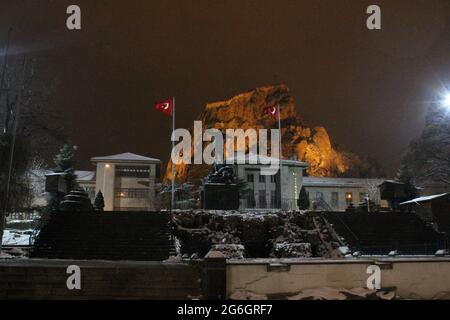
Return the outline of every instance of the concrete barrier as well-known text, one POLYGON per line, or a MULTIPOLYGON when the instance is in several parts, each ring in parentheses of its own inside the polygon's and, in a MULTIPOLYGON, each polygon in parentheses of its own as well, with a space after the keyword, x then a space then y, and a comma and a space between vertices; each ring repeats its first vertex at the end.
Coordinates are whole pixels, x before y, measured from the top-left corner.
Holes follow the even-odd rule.
POLYGON ((400 257, 396 258, 333 260, 309 259, 311 260, 283 259, 279 260, 265 259, 229 260, 227 266, 227 297, 239 290, 249 291, 258 294, 270 295, 295 293, 303 290, 323 287, 344 288, 348 289, 362 287, 366 287, 368 277, 367 268, 371 265, 377 265, 381 269, 381 288, 395 287, 398 295, 403 298, 414 299, 450 299, 450 259, 435 257, 400 257))

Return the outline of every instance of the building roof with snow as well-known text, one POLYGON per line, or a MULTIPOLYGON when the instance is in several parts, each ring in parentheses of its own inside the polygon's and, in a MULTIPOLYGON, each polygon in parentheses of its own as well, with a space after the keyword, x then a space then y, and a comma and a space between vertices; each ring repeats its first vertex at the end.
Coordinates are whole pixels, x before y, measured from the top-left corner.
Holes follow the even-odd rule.
POLYGON ((405 183, 395 180, 384 180, 380 183, 383 184, 391 184, 400 185, 404 185, 405 183))
POLYGON ((87 182, 91 181, 95 182, 95 171, 90 171, 76 170, 75 173, 76 177, 77 176, 76 180, 80 182, 87 182))
POLYGON ((128 152, 124 153, 118 154, 113 155, 105 156, 94 157, 90 160, 95 163, 96 162, 110 162, 143 163, 158 163, 162 162, 158 159, 144 156, 128 152))
POLYGON ((448 196, 450 196, 450 193, 442 193, 444 194, 440 194, 427 196, 420 197, 410 200, 400 203, 400 205, 414 204, 418 204, 425 203, 432 201, 436 199, 441 198, 448 196))
POLYGON ((344 178, 322 177, 303 177, 303 185, 306 187, 353 187, 357 188, 366 187, 370 185, 378 186, 383 180, 382 179, 354 178, 344 178))

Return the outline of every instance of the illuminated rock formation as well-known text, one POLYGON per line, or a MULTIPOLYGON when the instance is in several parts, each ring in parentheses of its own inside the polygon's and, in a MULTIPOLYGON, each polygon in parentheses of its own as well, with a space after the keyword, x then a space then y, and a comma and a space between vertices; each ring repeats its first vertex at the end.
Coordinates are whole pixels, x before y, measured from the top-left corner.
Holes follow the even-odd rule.
MULTIPOLYGON (((306 127, 296 111, 294 99, 286 85, 277 85, 258 88, 235 96, 228 100, 208 103, 197 119, 202 121, 204 128, 217 128, 224 132, 228 129, 244 129, 252 128, 256 130, 264 128, 269 129, 278 127, 277 120, 263 114, 263 108, 269 105, 280 104, 282 135, 283 158, 294 158, 309 163, 308 174, 312 176, 338 176, 344 174, 349 168, 350 164, 347 157, 334 149, 326 129, 322 127, 316 127, 312 128, 306 127)), ((177 182, 182 183, 186 181, 196 184, 208 173, 209 165, 187 165, 175 165, 175 175, 177 182)), ((171 163, 168 163, 165 179, 170 180, 171 176, 171 163)))

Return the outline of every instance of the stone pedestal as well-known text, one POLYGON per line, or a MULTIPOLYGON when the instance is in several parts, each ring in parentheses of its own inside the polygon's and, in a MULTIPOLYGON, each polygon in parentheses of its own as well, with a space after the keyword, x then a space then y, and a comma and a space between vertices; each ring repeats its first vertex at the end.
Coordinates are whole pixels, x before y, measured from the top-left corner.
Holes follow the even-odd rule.
POLYGON ((204 183, 204 190, 202 194, 202 208, 212 210, 239 210, 239 195, 238 186, 235 184, 209 183, 204 183))

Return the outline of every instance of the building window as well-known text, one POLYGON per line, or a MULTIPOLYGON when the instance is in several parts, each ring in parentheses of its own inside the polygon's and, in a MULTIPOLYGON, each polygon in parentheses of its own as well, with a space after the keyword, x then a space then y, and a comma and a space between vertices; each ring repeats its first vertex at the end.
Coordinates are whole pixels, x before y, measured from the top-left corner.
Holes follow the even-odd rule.
POLYGON ((338 192, 332 192, 332 200, 331 202, 333 207, 336 207, 334 208, 338 207, 338 192))
POLYGON ((116 168, 115 172, 117 177, 126 177, 145 178, 149 178, 150 176, 150 168, 147 166, 129 166, 117 165, 116 168))
POLYGON ((353 203, 353 194, 351 192, 347 192, 345 196, 346 200, 346 204, 349 205, 351 203, 353 203))
POLYGON ((325 199, 324 198, 323 192, 316 192, 316 199, 321 200, 325 199))
POLYGON ((271 193, 271 208, 275 208, 277 207, 276 202, 276 191, 272 190, 271 193))
POLYGON ((140 189, 134 188, 119 188, 115 189, 115 197, 118 198, 148 198, 149 196, 149 189, 139 188, 140 189))
POLYGON ((254 208, 255 206, 255 202, 254 191, 251 189, 249 189, 247 195, 247 208, 254 208))
POLYGON ((253 174, 247 174, 247 182, 254 182, 254 178, 253 174))
POLYGON ((367 200, 367 194, 365 193, 360 193, 359 196, 360 197, 359 200, 361 202, 363 202, 367 200))
POLYGON ((270 178, 270 182, 272 183, 276 183, 277 181, 277 175, 275 174, 276 175, 271 175, 270 178))
POLYGON ((265 183, 266 179, 264 178, 267 178, 263 175, 259 175, 259 182, 261 183, 265 183))
POLYGON ((94 199, 95 199, 96 193, 95 195, 96 188, 94 187, 84 187, 84 189, 88 195, 88 196, 91 200, 94 199))
POLYGON ((259 190, 259 208, 265 208, 267 207, 266 200, 266 195, 265 190, 259 190))
POLYGON ((297 177, 297 173, 295 172, 293 172, 294 178, 294 194, 297 195, 299 194, 298 184, 297 177))
POLYGON ((161 179, 161 164, 159 163, 158 162, 155 166, 155 177, 159 179, 160 177, 161 179))

